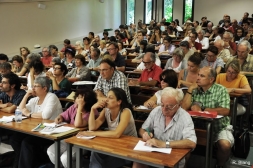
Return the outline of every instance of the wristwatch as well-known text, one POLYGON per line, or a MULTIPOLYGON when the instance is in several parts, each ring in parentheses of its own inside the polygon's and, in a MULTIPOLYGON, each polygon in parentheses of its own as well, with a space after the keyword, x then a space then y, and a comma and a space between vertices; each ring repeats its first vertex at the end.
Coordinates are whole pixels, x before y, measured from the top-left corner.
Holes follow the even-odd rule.
POLYGON ((168 141, 166 141, 166 148, 170 148, 170 142, 168 141))

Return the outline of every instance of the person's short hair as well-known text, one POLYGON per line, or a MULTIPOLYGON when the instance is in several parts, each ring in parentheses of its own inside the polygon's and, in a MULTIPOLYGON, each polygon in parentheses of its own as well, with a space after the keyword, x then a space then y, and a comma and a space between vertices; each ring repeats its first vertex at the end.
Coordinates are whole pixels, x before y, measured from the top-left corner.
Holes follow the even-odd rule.
POLYGON ((137 34, 140 33, 143 35, 141 36, 145 36, 145 32, 143 30, 139 30, 137 33, 137 34))
POLYGON ((218 26, 214 26, 213 25, 212 30, 218 29, 218 26))
POLYGON ((147 52, 143 55, 146 56, 144 55, 149 55, 151 60, 151 61, 155 63, 156 59, 156 57, 154 53, 152 52, 147 52))
POLYGON ((235 72, 240 73, 241 67, 240 69, 240 64, 238 59, 234 58, 233 60, 226 65, 225 69, 227 72, 227 70, 230 66, 235 72))
POLYGON ((175 21, 175 24, 176 22, 178 26, 179 24, 179 20, 177 19, 173 20, 175 21))
POLYGON ((91 108, 97 101, 97 97, 95 92, 94 91, 87 88, 83 88, 85 89, 80 89, 75 92, 75 94, 74 99, 75 99, 80 95, 84 97, 84 103, 85 101, 83 109, 87 112, 90 112, 91 108))
POLYGON ((195 21, 196 24, 199 25, 199 21, 195 21))
POLYGON ((73 47, 66 47, 64 55, 66 55, 68 53, 73 57, 75 57, 76 51, 73 47))
POLYGON ((201 20, 206 19, 208 18, 205 16, 201 18, 201 20))
POLYGON ((172 97, 176 99, 177 103, 180 103, 183 99, 184 95, 181 89, 177 89, 172 87, 167 87, 163 89, 162 92, 161 97, 165 96, 170 97, 172 97))
POLYGON ((89 32, 89 36, 90 34, 94 39, 94 32, 89 32))
POLYGON ((197 32, 195 31, 196 32, 192 32, 190 33, 195 35, 195 38, 199 37, 198 36, 197 32))
POLYGON ((214 44, 216 43, 220 43, 221 46, 224 47, 225 43, 222 39, 219 39, 215 41, 214 44))
POLYGON ((238 48, 241 44, 242 45, 247 47, 247 51, 250 51, 251 50, 251 46, 250 43, 246 40, 242 40, 244 41, 239 42, 237 46, 238 48))
POLYGON ((97 53, 95 54, 96 56, 97 59, 100 55, 100 50, 98 48, 94 48, 93 51, 93 52, 97 53))
POLYGON ((173 27, 172 26, 168 26, 167 29, 167 30, 170 29, 168 30, 173 31, 173 27))
POLYGON ((44 66, 41 60, 34 60, 30 62, 29 65, 29 69, 33 67, 35 72, 38 74, 44 71, 44 66))
POLYGON ((41 60, 41 55, 37 53, 32 53, 28 55, 27 58, 28 59, 32 62, 32 61, 37 60, 41 60))
POLYGON ((218 34, 224 34, 225 30, 223 27, 219 27, 218 30, 218 34))
POLYGON ((100 40, 100 45, 101 43, 105 45, 106 45, 106 41, 104 40, 100 40))
POLYGON ((164 35, 168 36, 168 32, 164 31, 163 30, 162 35, 164 35))
POLYGON ((64 71, 63 76, 65 76, 68 72, 67 66, 63 63, 59 62, 57 62, 57 64, 56 62, 54 66, 57 65, 59 65, 61 68, 60 67, 61 71, 64 71))
POLYGON ((204 37, 205 31, 204 30, 200 30, 201 33, 204 37))
POLYGON ((120 31, 117 29, 113 32, 117 32, 119 35, 120 31))
POLYGON ((38 83, 41 87, 47 87, 47 91, 46 89, 47 93, 49 91, 51 82, 49 78, 43 76, 39 76, 35 78, 34 83, 38 83))
POLYGON ((181 60, 183 60, 184 56, 183 50, 181 48, 177 48, 173 51, 173 55, 177 55, 180 59, 181 60))
POLYGON ((0 53, 0 60, 5 60, 7 62, 9 60, 7 55, 2 53, 0 53))
POLYGON ((125 39, 125 35, 123 33, 119 33, 118 35, 121 39, 125 39))
POLYGON ((80 45, 81 48, 84 48, 83 44, 84 43, 80 41, 76 41, 76 45, 80 45))
POLYGON ((149 44, 148 46, 147 44, 146 51, 146 52, 150 52, 155 53, 155 45, 149 44))
POLYGON ((117 101, 121 100, 120 108, 120 112, 121 111, 126 108, 129 108, 132 112, 132 105, 129 103, 128 102, 126 93, 122 88, 114 87, 116 88, 112 88, 108 91, 112 91, 114 94, 117 100, 117 101))
POLYGON ((51 49, 56 49, 54 50, 58 51, 58 48, 54 45, 49 45, 48 49, 49 47, 49 51, 51 49))
POLYGON ((140 43, 140 45, 144 45, 145 49, 146 47, 148 44, 149 43, 145 40, 141 40, 140 43))
POLYGON ((53 57, 51 61, 51 62, 60 63, 61 61, 62 60, 58 57, 53 57))
POLYGON ((14 85, 15 84, 14 90, 15 89, 16 90, 20 90, 21 84, 19 77, 17 75, 13 73, 6 73, 8 74, 4 74, 3 77, 4 78, 8 79, 8 81, 10 85, 14 85))
POLYGON ((0 69, 7 70, 11 71, 12 68, 10 63, 6 62, 4 62, 0 64, 0 69))
POLYGON ((224 23, 229 23, 230 25, 230 20, 225 20, 224 23))
POLYGON ((228 34, 232 40, 233 37, 233 34, 229 32, 225 31, 223 35, 228 34))
POLYGON ((110 41, 109 46, 112 45, 117 49, 119 49, 118 44, 115 42, 111 42, 110 41))
POLYGON ((115 71, 116 66, 114 62, 115 61, 113 61, 109 59, 104 59, 100 62, 100 66, 103 62, 104 63, 108 64, 112 69, 113 67, 115 71))
POLYGON ((210 71, 208 77, 210 78, 214 78, 213 84, 214 83, 215 83, 217 75, 217 73, 215 69, 214 68, 210 68, 210 71))
POLYGON ((20 47, 20 55, 22 55, 21 49, 23 48, 24 49, 27 51, 27 54, 30 54, 30 50, 26 47, 20 47))
POLYGON ((162 81, 162 80, 166 83, 167 83, 169 87, 177 88, 178 84, 178 78, 177 74, 174 70, 170 69, 167 69, 165 70, 161 73, 159 77, 160 77, 160 81, 162 81))
POLYGON ((79 54, 75 56, 75 59, 79 59, 82 63, 84 65, 86 65, 85 57, 83 55, 79 54))
POLYGON ((83 41, 86 40, 87 40, 89 44, 90 42, 90 38, 86 37, 85 38, 84 36, 83 41))
POLYGON ((181 41, 179 45, 179 46, 186 47, 188 50, 190 46, 189 47, 189 42, 187 41, 181 41))
POLYGON ((162 40, 164 41, 165 40, 169 42, 170 44, 172 40, 173 39, 169 36, 166 37, 162 40))
POLYGON ((215 46, 212 45, 208 47, 210 48, 207 49, 207 53, 209 51, 215 54, 216 56, 218 53, 218 48, 215 46))
POLYGON ((64 42, 65 44, 70 45, 71 43, 69 39, 65 39, 64 42))
POLYGON ((120 29, 124 29, 126 27, 124 25, 120 25, 119 27, 120 29))
POLYGON ((109 35, 108 31, 104 31, 103 34, 103 35, 107 35, 108 36, 109 35))
POLYGON ((103 56, 102 60, 107 59, 111 60, 112 62, 113 60, 113 59, 111 55, 107 54, 103 56))
POLYGON ((110 42, 117 42, 117 40, 115 36, 110 36, 109 39, 110 42))
POLYGON ((12 57, 12 62, 15 61, 17 61, 19 63, 23 63, 23 58, 21 56, 17 55, 16 55, 12 57))
POLYGON ((193 64, 199 66, 201 63, 202 59, 200 55, 200 53, 196 52, 195 52, 189 57, 188 61, 192 62, 193 64))

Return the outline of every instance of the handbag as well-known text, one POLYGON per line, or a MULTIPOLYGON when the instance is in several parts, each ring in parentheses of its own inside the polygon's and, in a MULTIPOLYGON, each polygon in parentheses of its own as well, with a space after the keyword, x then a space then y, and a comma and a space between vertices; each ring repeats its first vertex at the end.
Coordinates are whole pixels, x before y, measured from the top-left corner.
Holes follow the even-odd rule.
POLYGON ((250 139, 249 130, 247 129, 241 129, 235 136, 235 143, 232 149, 232 151, 235 157, 246 159, 249 153, 250 149, 250 139))

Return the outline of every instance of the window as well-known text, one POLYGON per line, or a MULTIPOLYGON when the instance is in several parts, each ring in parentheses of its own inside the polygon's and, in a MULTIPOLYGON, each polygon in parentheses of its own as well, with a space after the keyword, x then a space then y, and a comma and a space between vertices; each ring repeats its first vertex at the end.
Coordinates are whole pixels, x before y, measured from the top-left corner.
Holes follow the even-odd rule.
POLYGON ((134 18, 135 18, 134 14, 135 12, 135 0, 127 0, 127 16, 126 14, 127 18, 127 23, 128 25, 135 22, 134 18))
POLYGON ((145 23, 148 24, 149 24, 152 18, 152 14, 153 0, 146 0, 145 3, 145 23))
POLYGON ((166 18, 166 22, 170 22, 174 20, 172 20, 173 18, 173 0, 164 0, 163 3, 163 17, 166 18))
POLYGON ((193 6, 194 0, 184 0, 184 17, 183 15, 184 19, 183 17, 184 22, 186 22, 186 20, 190 18, 191 21, 193 17, 193 8, 194 4, 193 6))

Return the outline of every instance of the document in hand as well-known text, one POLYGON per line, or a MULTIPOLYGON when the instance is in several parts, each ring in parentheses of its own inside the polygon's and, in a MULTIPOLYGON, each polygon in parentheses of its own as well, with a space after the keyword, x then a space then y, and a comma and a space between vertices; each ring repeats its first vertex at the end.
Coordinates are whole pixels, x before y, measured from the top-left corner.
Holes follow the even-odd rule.
POLYGON ((140 140, 139 141, 135 147, 134 150, 142 151, 151 152, 158 152, 170 154, 172 149, 173 148, 159 148, 147 146, 146 147, 145 142, 144 142, 140 140))
POLYGON ((63 126, 62 126, 60 127, 45 127, 43 130, 39 131, 40 133, 45 134, 49 134, 47 135, 61 133, 69 131, 76 128, 71 127, 63 126))

